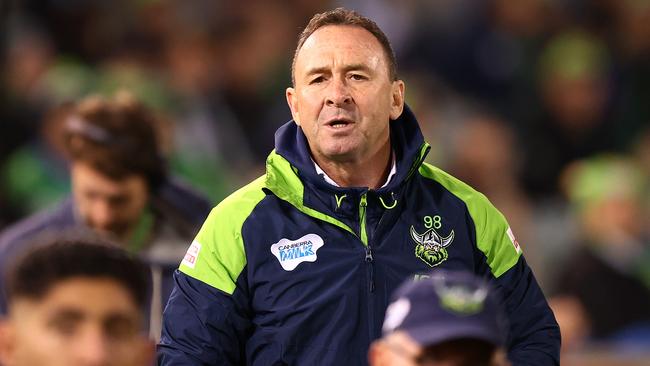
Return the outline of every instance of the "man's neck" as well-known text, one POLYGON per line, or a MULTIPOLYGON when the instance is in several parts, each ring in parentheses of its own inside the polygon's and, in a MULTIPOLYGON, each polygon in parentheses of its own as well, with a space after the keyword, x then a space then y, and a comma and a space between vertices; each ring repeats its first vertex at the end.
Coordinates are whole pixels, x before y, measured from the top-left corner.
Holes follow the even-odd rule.
POLYGON ((373 189, 377 189, 383 185, 389 175, 392 165, 390 144, 387 144, 385 147, 377 151, 377 153, 365 160, 341 161, 336 161, 313 156, 314 161, 323 171, 330 178, 340 187, 367 187, 373 189))

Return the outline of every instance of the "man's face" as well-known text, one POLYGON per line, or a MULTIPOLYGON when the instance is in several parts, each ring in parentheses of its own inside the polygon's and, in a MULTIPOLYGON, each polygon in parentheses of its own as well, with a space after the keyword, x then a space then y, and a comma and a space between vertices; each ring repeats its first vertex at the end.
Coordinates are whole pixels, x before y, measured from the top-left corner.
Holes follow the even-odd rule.
POLYGON ((148 190, 145 178, 139 175, 133 175, 117 181, 108 178, 87 164, 80 162, 72 163, 71 172, 72 190, 77 210, 87 225, 100 233, 112 235, 123 241, 127 241, 132 231, 146 206, 148 198, 148 190))
POLYGON ((401 332, 396 332, 386 337, 372 343, 369 353, 369 362, 371 366, 415 366, 419 365, 417 358, 422 353, 422 347, 419 345, 405 333, 401 332))
POLYGON ((141 366, 150 364, 153 356, 153 346, 141 332, 142 315, 129 293, 123 286, 111 279, 78 277, 65 280, 57 284, 41 299, 17 298, 10 306, 9 316, 0 329, 0 361, 6 366, 111 366, 141 366))
POLYGON ((398 331, 372 343, 369 352, 369 362, 371 366, 510 366, 501 349, 496 349, 485 342, 471 339, 463 339, 447 341, 427 347, 422 347, 406 333, 402 331, 398 331))
POLYGON ((361 27, 351 26, 329 25, 318 29, 305 41, 297 56, 294 70, 295 76, 295 88, 287 88, 286 95, 294 120, 300 125, 308 140, 312 154, 317 161, 352 162, 364 162, 375 156, 383 149, 389 148, 389 120, 397 118, 402 113, 404 89, 403 81, 390 81, 388 60, 379 41, 369 32, 361 27))

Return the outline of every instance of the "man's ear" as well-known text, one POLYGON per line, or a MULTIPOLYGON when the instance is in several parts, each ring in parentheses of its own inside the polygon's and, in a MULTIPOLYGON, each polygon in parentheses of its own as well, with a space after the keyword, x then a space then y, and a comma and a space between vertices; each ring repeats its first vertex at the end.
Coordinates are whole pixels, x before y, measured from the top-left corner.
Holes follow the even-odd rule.
POLYGON ((402 114, 404 105, 405 85, 402 80, 393 81, 391 88, 392 88, 390 116, 390 120, 395 120, 402 114))
POLYGON ((292 117, 296 124, 300 125, 300 119, 297 100, 296 96, 296 92, 295 88, 289 86, 286 90, 286 97, 288 105, 291 111, 292 117))
POLYGON ((15 341, 15 333, 13 325, 10 321, 5 318, 0 318, 0 365, 6 366, 11 365, 11 358, 13 353, 15 341))

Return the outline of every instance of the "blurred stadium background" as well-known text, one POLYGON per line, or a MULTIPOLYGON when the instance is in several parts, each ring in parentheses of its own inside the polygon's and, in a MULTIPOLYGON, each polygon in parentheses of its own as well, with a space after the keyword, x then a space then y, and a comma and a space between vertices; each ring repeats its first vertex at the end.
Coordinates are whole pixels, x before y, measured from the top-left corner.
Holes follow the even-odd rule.
POLYGON ((650 365, 650 55, 650 0, 368 0, 346 1, 302 0, 263 1, 165 0, 1 0, 0 5, 0 228, 53 203, 68 190, 66 166, 43 138, 51 108, 89 94, 111 94, 126 87, 170 119, 167 150, 172 169, 217 201, 263 171, 263 161, 272 147, 274 130, 291 118, 283 92, 290 83, 290 64, 298 33, 313 13, 338 6, 350 7, 376 20, 388 35, 397 54, 400 77, 406 81, 407 103, 413 108, 432 149, 428 159, 486 194, 506 214, 563 328, 563 365, 650 365))

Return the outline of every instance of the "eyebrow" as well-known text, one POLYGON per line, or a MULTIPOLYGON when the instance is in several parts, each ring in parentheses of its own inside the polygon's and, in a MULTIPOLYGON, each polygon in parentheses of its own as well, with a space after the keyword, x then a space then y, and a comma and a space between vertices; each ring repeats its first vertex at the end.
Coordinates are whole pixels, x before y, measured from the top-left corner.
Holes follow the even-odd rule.
MULTIPOLYGON (((49 317, 50 321, 56 320, 60 320, 73 321, 78 322, 83 320, 88 317, 88 314, 81 310, 73 308, 63 308, 55 311, 51 313, 49 317)), ((131 316, 122 312, 118 311, 113 311, 102 316, 102 323, 106 324, 121 323, 121 322, 130 324, 131 325, 137 324, 137 320, 136 320, 131 316)))
MULTIPOLYGON (((352 71, 359 71, 370 72, 371 70, 367 65, 363 64, 351 64, 343 67, 343 71, 347 73, 347 72, 352 71)), ((319 74, 329 73, 330 68, 328 67, 314 67, 316 68, 312 68, 307 71, 306 75, 310 75, 319 74)))
POLYGON ((58 309, 51 313, 49 316, 50 321, 59 320, 74 321, 78 321, 82 320, 85 316, 83 312, 79 310, 71 308, 61 308, 63 309, 58 309))
POLYGON ((107 315, 103 318, 103 322, 106 324, 125 323, 133 326, 137 325, 138 321, 132 316, 131 315, 120 312, 114 312, 107 315))

